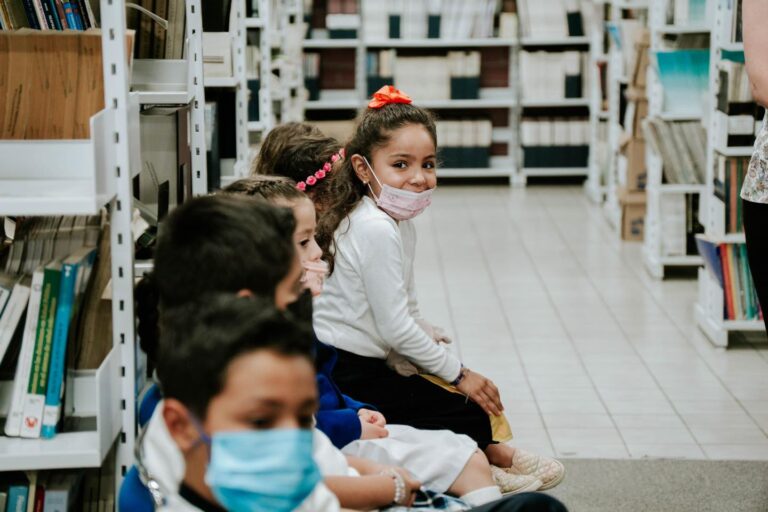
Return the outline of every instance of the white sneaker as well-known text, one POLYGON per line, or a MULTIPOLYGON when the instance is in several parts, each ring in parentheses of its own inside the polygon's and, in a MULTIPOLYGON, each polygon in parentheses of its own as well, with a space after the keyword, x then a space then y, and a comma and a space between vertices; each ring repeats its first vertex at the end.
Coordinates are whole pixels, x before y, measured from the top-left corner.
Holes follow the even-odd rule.
POLYGON ((542 482, 541 491, 550 489, 561 483, 565 476, 565 466, 559 461, 549 457, 534 454, 518 448, 513 458, 513 465, 509 468, 505 468, 505 471, 511 474, 529 475, 537 478, 542 482))
POLYGON ((532 492, 540 489, 543 483, 537 478, 531 475, 517 474, 510 473, 499 467, 491 465, 491 469, 494 482, 499 488, 502 494, 509 495, 527 492, 532 492))

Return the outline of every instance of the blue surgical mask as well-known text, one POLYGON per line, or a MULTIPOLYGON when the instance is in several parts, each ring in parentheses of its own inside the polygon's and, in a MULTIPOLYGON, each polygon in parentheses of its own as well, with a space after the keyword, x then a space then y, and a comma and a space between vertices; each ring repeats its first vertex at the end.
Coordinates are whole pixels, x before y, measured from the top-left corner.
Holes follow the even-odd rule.
POLYGON ((205 481, 221 505, 228 510, 240 512, 290 512, 299 506, 312 492, 322 478, 313 457, 313 435, 310 429, 272 429, 268 430, 251 430, 215 433, 210 440, 203 436, 203 440, 211 445, 210 461, 205 476, 205 481))

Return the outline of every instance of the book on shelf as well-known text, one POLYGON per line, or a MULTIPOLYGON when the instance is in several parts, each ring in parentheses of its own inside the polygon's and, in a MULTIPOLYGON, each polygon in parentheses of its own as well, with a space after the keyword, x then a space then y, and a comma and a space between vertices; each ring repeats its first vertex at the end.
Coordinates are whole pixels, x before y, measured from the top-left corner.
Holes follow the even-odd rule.
POLYGON ((72 1, 52 0, 0 0, 0 24, 4 30, 16 30, 24 28, 29 28, 37 30, 86 30, 90 28, 98 28, 99 0, 76 0, 72 1))
POLYGON ((743 0, 732 0, 734 1, 728 5, 731 5, 733 10, 733 16, 731 28, 731 42, 739 43, 743 42, 743 5, 743 0))
POLYGON ((718 80, 717 105, 718 115, 726 116, 725 122, 727 135, 724 141, 726 146, 752 146, 760 130, 765 109, 754 101, 749 80, 744 63, 730 60, 722 60, 717 64, 718 80))
POLYGON ((749 268, 746 245, 741 243, 730 244, 722 243, 710 239, 703 235, 698 235, 696 239, 697 246, 708 270, 723 290, 724 298, 723 320, 761 320, 763 316, 749 268))
POLYGON ((700 115, 704 112, 704 107, 707 103, 706 99, 709 92, 709 49, 690 49, 686 50, 660 50, 654 52, 659 78, 663 88, 664 96, 663 104, 664 111, 671 114, 700 115))
POLYGON ((706 174, 706 156, 702 148, 706 147, 707 134, 700 121, 665 121, 657 117, 649 117, 643 123, 643 130, 646 139, 655 153, 660 156, 663 163, 663 175, 667 183, 674 184, 699 184, 704 183, 706 174))
MULTIPOLYGON (((4 339, 5 333, 13 330, 12 347, 15 342, 17 349, 4 353, 3 366, 10 370, 14 381, 4 398, 10 405, 4 428, 5 435, 33 438, 54 436, 59 422, 65 379, 65 369, 74 365, 64 363, 82 342, 84 337, 75 335, 84 319, 93 314, 84 306, 93 307, 88 295, 90 271, 94 264, 101 217, 94 217, 28 218, 23 221, 23 229, 16 231, 13 242, 2 256, 6 275, 19 276, 9 300, 0 318, 0 342, 4 339), (45 422, 45 431, 40 430, 45 422)), ((86 350, 93 351, 112 340, 102 339, 92 341, 94 346, 86 350)), ((71 358, 75 365, 80 363, 71 358)))
POLYGON ((592 4, 587 0, 566 0, 554 2, 542 2, 538 0, 518 0, 517 7, 521 29, 523 36, 538 39, 560 39, 583 36, 588 33, 592 25, 591 14, 592 4))
POLYGON ((699 203, 699 194, 663 194, 660 198, 659 211, 661 238, 661 251, 663 256, 679 256, 694 255, 698 253, 696 243, 696 236, 704 232, 704 228, 699 221, 698 215, 699 203))
POLYGON ((717 163, 717 173, 714 179, 714 195, 723 201, 725 210, 725 219, 724 223, 725 233, 732 234, 743 232, 743 222, 742 201, 740 197, 741 188, 750 163, 750 157, 729 157, 719 156, 717 163))
POLYGON ((439 157, 441 167, 450 168, 488 168, 490 164, 490 152, 492 140, 492 123, 490 119, 464 119, 460 120, 441 120, 437 122, 437 135, 440 142, 439 157))
MULTIPOLYGON (((497 11, 497 0, 477 0, 470 2, 459 0, 418 0, 382 2, 377 0, 362 0, 363 10, 364 38, 371 40, 398 39, 410 40, 417 39, 453 39, 486 38, 494 37, 494 22, 497 11)), ((511 30, 508 26, 502 26, 507 33, 511 30)))
POLYGON ((433 100, 449 100, 451 96, 451 76, 446 57, 431 56, 427 57, 398 57, 395 62, 394 69, 394 85, 399 89, 407 92, 416 102, 428 99, 433 100), (424 77, 430 77, 426 81, 424 77))
POLYGON ((586 167, 589 153, 589 120, 578 117, 574 118, 524 117, 521 123, 521 140, 525 167, 536 168, 556 167, 560 168, 571 167, 586 167))
POLYGON ((534 52, 522 51, 520 55, 520 69, 523 101, 558 101, 566 99, 583 99, 588 88, 588 53, 576 51, 554 52, 540 51, 534 52))
POLYGON ((706 23, 707 19, 707 0, 670 0, 667 6, 667 11, 665 14, 665 20, 668 25, 684 26, 693 25, 702 25, 706 23))

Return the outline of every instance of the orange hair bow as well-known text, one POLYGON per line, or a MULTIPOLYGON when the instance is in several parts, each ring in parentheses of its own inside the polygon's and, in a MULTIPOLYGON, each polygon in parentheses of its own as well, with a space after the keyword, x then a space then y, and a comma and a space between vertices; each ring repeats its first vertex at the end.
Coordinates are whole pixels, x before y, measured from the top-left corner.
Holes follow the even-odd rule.
POLYGON ((399 103, 408 104, 412 103, 412 99, 408 95, 391 85, 385 85, 373 94, 373 97, 367 106, 370 108, 377 109, 391 103, 399 103))

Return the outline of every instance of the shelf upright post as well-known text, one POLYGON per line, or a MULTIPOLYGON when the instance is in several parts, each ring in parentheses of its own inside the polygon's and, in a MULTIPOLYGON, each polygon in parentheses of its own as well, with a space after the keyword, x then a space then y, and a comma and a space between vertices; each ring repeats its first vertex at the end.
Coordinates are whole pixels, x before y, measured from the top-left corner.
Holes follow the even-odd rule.
POLYGON ((203 75, 202 26, 201 0, 186 0, 186 35, 188 43, 186 49, 188 53, 185 57, 187 61, 189 77, 187 82, 194 99, 190 107, 191 124, 192 190, 194 196, 203 195, 208 192, 204 110, 205 106, 205 91, 203 75))
POLYGON ((234 34, 233 47, 233 59, 234 75, 237 83, 236 88, 235 110, 236 114, 236 162, 234 172, 235 178, 244 177, 248 175, 248 102, 248 94, 245 59, 246 34, 245 19, 245 0, 233 0, 233 17, 230 21, 230 32, 234 34))
POLYGON ((272 86, 272 27, 270 22, 272 15, 272 0, 259 0, 259 16, 262 21, 259 40, 260 52, 260 63, 259 120, 265 133, 272 129, 274 123, 272 95, 271 84, 272 86))
POLYGON ((511 43, 510 50, 508 84, 514 98, 514 103, 509 109, 510 140, 507 152, 510 166, 510 185, 516 187, 525 187, 527 179, 523 169, 523 157, 521 135, 522 111, 522 89, 520 56, 522 35, 522 26, 518 15, 517 20, 517 38, 511 43))
POLYGON ((130 77, 126 60, 127 52, 125 3, 112 0, 101 0, 101 17, 105 107, 115 111, 114 135, 110 138, 113 145, 114 162, 113 177, 116 181, 116 196, 110 204, 113 338, 113 343, 120 356, 120 373, 114 376, 120 391, 122 428, 118 441, 116 457, 116 496, 118 496, 123 477, 134 460, 134 446, 136 434, 135 408, 136 388, 134 299, 133 301, 134 267, 133 238, 131 229, 132 213, 132 189, 128 105, 130 77))
POLYGON ((367 103, 366 100, 368 96, 367 85, 367 49, 364 34, 364 28, 363 24, 364 16, 364 6, 362 0, 358 0, 357 4, 358 8, 359 24, 357 31, 357 40, 355 76, 355 86, 359 103, 364 109, 367 103))
POLYGON ((602 103, 601 80, 601 74, 597 63, 605 57, 603 50, 604 30, 604 15, 603 8, 604 4, 593 0, 588 6, 592 11, 592 19, 597 21, 589 28, 590 36, 589 76, 590 124, 590 147, 588 165, 588 177, 585 183, 585 190, 589 199, 598 204, 603 202, 605 195, 605 186, 603 174, 603 165, 598 156, 597 148, 606 141, 599 141, 599 128, 601 121, 602 103))

